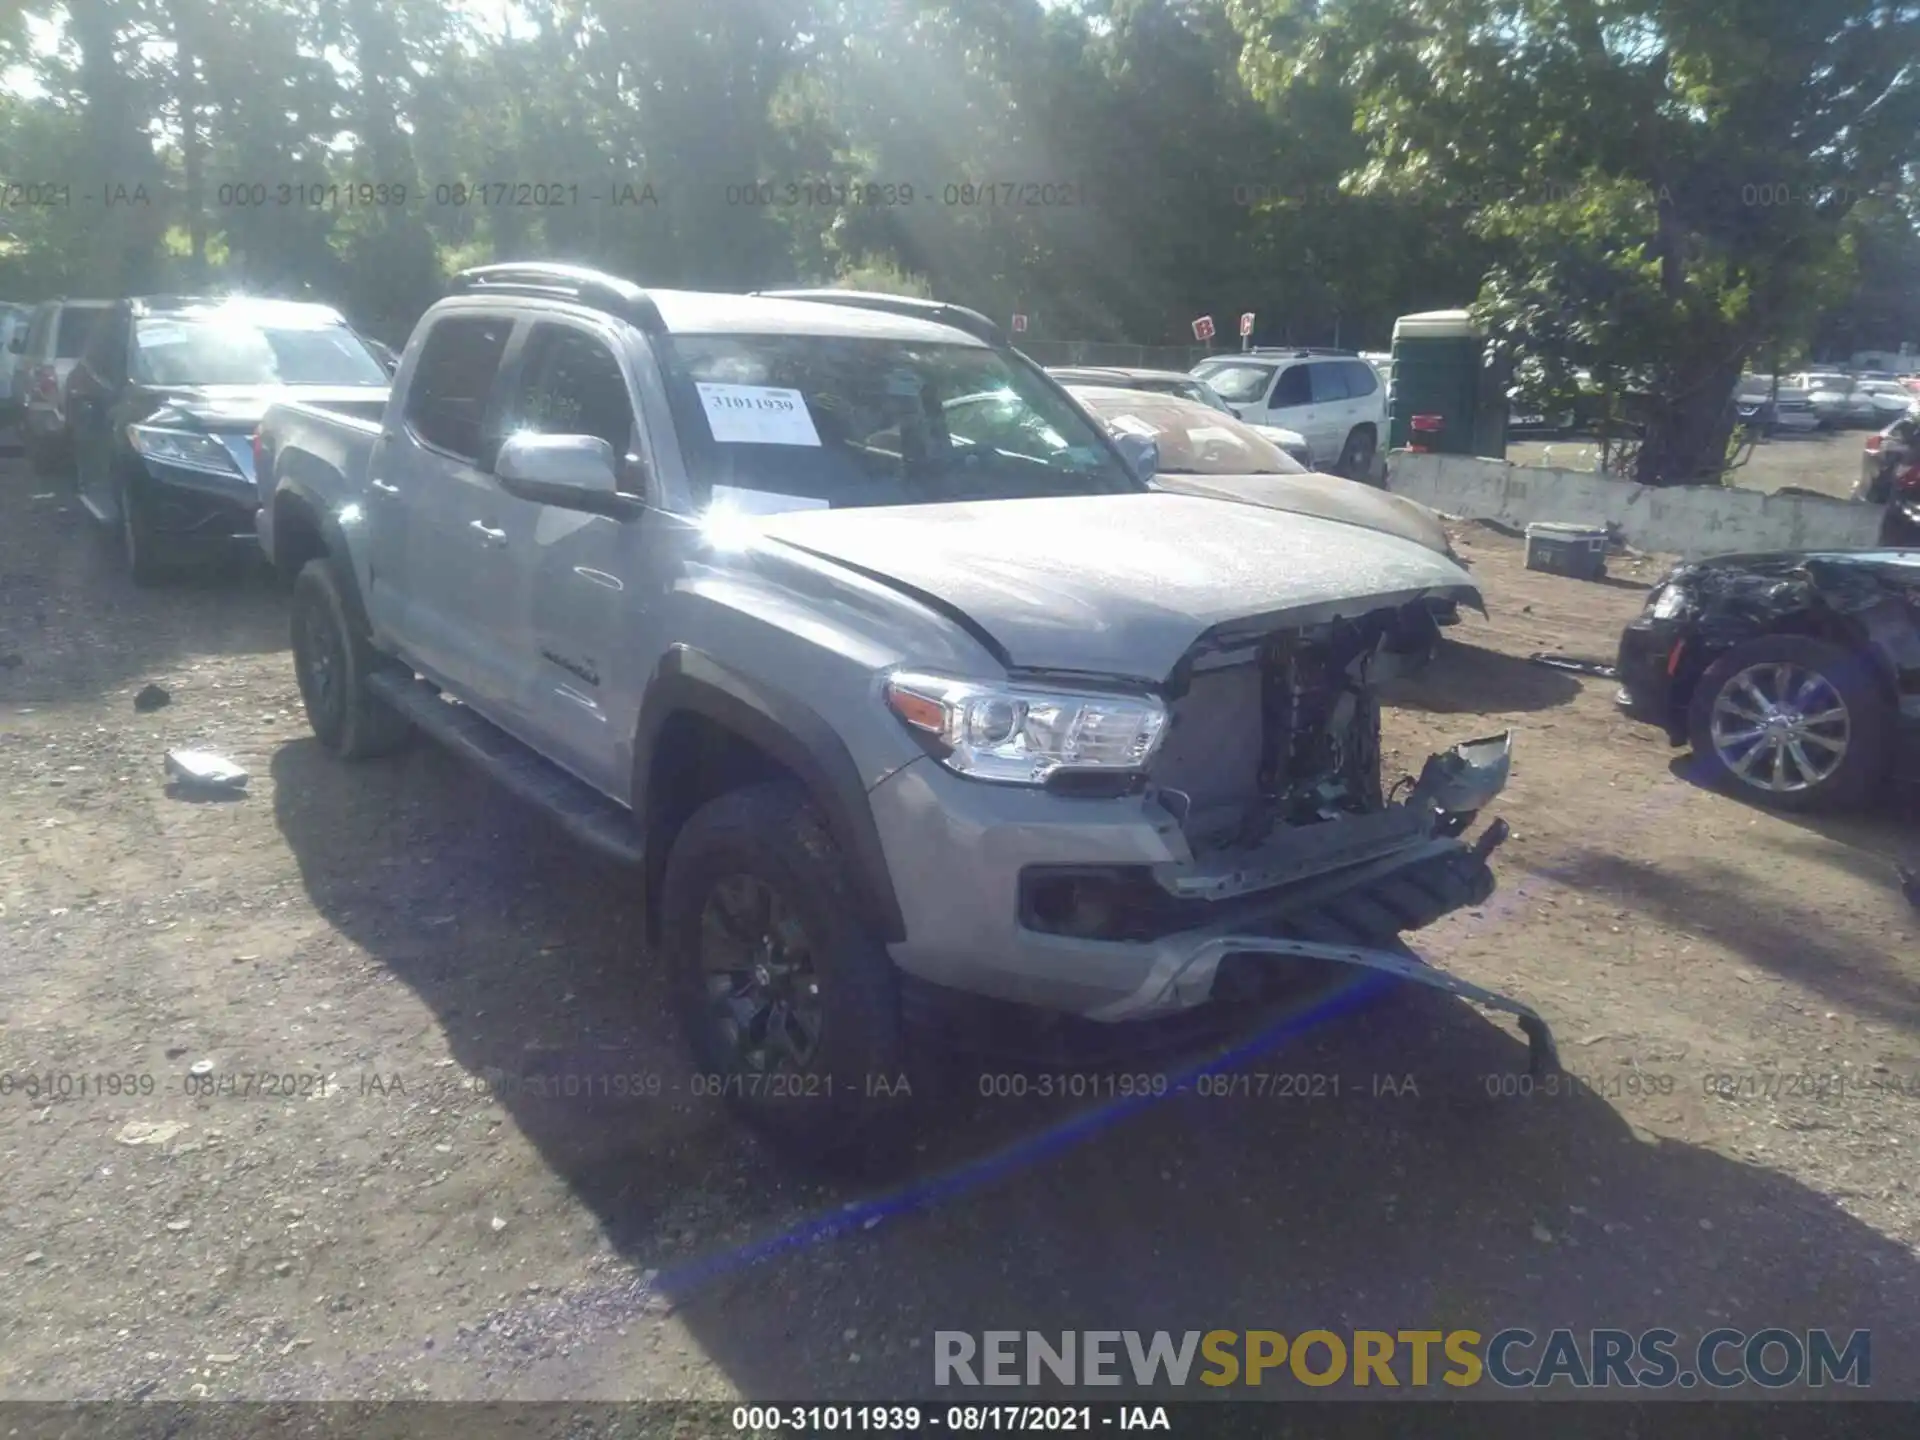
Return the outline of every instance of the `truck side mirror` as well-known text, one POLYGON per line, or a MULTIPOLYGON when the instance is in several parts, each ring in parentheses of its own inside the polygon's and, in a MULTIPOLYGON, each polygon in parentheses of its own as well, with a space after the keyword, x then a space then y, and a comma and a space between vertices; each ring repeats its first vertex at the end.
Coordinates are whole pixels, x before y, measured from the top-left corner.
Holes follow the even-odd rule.
POLYGON ((623 519, 638 513, 642 502, 619 491, 619 471, 613 447, 596 436, 522 433, 508 437, 501 445, 493 469, 496 479, 508 493, 536 503, 623 519))

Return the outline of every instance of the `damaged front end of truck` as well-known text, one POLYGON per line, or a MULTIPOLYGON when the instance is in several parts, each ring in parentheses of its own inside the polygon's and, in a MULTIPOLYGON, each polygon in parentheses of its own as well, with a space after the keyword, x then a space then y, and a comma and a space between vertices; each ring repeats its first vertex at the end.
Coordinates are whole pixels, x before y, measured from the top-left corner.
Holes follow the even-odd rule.
POLYGON ((1487 902, 1496 887, 1489 861, 1509 832, 1497 818, 1469 839, 1467 833, 1508 783, 1513 733, 1467 740, 1429 758, 1419 775, 1383 784, 1378 687, 1424 659, 1430 631, 1429 609, 1418 599, 1350 618, 1276 628, 1225 628, 1209 634, 1184 657, 1167 687, 1169 734, 1148 768, 1143 801, 1159 814, 1173 859, 1152 866, 1036 867, 1023 876, 1022 924, 1046 933, 1113 941, 1163 942, 1150 978, 1136 992, 1090 1018, 1116 1022, 1176 1014, 1201 1004, 1256 1005, 1285 989, 1294 960, 1353 967, 1423 984, 1516 1017, 1529 1042, 1531 1068, 1543 1073, 1559 1063, 1549 1028, 1533 1009, 1424 964, 1400 938, 1453 911, 1487 902))

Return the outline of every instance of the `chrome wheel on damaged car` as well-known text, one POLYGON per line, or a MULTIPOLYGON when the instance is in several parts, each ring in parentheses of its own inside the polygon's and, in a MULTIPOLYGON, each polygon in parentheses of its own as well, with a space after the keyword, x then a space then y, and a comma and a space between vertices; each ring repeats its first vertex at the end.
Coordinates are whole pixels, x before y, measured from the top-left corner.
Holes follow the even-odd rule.
POLYGON ((1762 662, 1735 674, 1715 697, 1710 727, 1717 756, 1737 778, 1775 792, 1797 792, 1828 780, 1845 761, 1851 724, 1846 703, 1822 675, 1786 662, 1762 662))
POLYGON ((1864 797, 1884 772, 1887 753, 1887 704, 1862 659, 1839 646, 1797 635, 1774 635, 1736 646, 1706 670, 1695 693, 1691 718, 1693 750, 1722 779, 1763 804, 1783 809, 1807 809, 1856 802, 1864 797))

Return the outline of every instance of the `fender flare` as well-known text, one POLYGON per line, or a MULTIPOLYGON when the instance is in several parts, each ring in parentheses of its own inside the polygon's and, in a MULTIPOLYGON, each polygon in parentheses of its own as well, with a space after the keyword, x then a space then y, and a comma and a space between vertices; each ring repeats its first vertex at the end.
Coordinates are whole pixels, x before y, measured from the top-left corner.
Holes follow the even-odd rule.
POLYGON ((797 776, 821 813, 837 846, 849 864, 866 921, 881 941, 896 942, 905 939, 905 925, 867 793, 855 763, 838 733, 806 703, 782 690, 751 679, 698 650, 679 644, 666 653, 651 679, 640 711, 633 752, 632 810, 646 825, 647 876, 654 881, 664 870, 667 846, 659 841, 649 807, 649 781, 659 737, 672 716, 689 713, 699 715, 752 744, 797 776))
POLYGON ((322 556, 332 568, 351 622, 367 635, 372 635, 372 628, 345 533, 331 507, 321 502, 306 488, 294 483, 282 482, 267 501, 272 508, 271 530, 273 538, 273 551, 268 557, 275 567, 288 575, 289 580, 297 578, 297 572, 288 573, 280 558, 285 544, 281 518, 283 505, 296 505, 312 518, 319 532, 324 551, 322 556))

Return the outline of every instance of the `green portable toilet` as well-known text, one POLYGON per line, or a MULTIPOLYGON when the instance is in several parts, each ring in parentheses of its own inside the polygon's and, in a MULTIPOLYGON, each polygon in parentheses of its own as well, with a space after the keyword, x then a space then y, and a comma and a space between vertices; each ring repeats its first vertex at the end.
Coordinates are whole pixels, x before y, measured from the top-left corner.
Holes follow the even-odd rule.
POLYGON ((1484 367, 1485 332, 1463 309, 1419 313, 1399 317, 1393 331, 1389 448, 1421 448, 1432 452, 1504 457, 1506 416, 1504 388, 1484 367))

